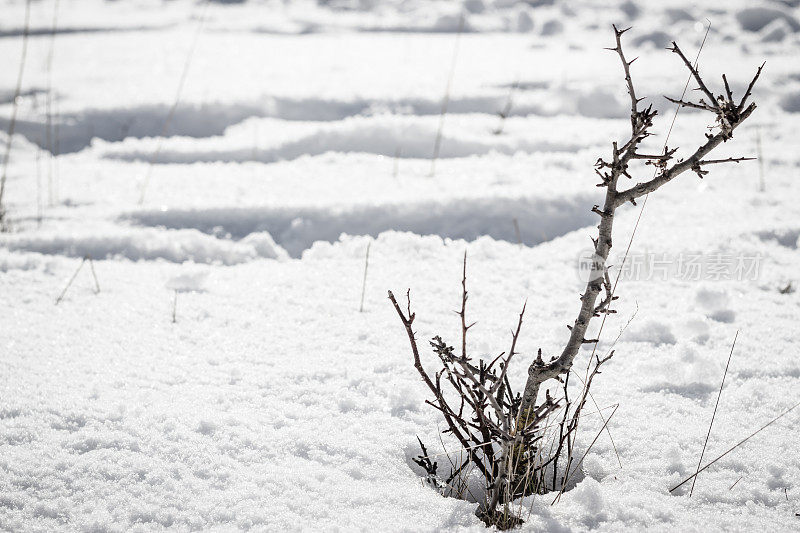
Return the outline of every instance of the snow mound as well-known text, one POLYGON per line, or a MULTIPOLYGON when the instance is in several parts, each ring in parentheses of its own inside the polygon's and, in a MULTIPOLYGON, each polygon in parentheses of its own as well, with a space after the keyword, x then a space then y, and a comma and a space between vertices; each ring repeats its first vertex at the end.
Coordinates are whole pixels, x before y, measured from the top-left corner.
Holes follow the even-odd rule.
POLYGON ((706 314, 710 318, 718 322, 731 323, 735 320, 735 312, 730 307, 730 295, 723 289, 701 288, 696 291, 695 300, 697 304, 706 314))
POLYGON ((625 107, 616 96, 615 94, 605 89, 598 87, 577 95, 576 101, 577 113, 584 116, 595 118, 616 118, 625 115, 625 107))
POLYGON ((668 324, 651 319, 645 322, 632 324, 630 328, 624 333, 622 338, 627 341, 651 343, 656 346, 666 344, 668 345, 675 344, 677 340, 668 324))
MULTIPOLYGON (((264 163, 293 160, 305 156, 314 156, 331 152, 346 153, 368 153, 392 157, 397 155, 403 158, 431 158, 437 132, 433 124, 416 124, 412 123, 396 124, 353 119, 315 132, 270 148, 255 149, 251 147, 231 149, 194 149, 184 148, 172 150, 164 149, 155 157, 150 150, 116 150, 107 152, 104 157, 126 161, 151 160, 160 164, 189 164, 201 162, 233 162, 256 161, 264 163)), ((507 154, 564 151, 572 152, 581 147, 577 144, 543 141, 511 140, 501 137, 495 137, 480 139, 468 133, 447 133, 442 136, 439 154, 439 158, 458 158, 495 152, 507 154)), ((601 94, 599 98, 581 99, 579 105, 587 116, 604 116, 613 101, 601 94)))
POLYGON ((547 200, 535 198, 506 198, 460 199, 402 204, 375 205, 328 208, 307 207, 301 208, 275 207, 141 210, 124 215, 123 220, 143 225, 171 228, 187 228, 213 234, 222 232, 237 238, 259 232, 267 232, 258 237, 252 236, 239 242, 240 246, 248 245, 252 250, 260 250, 263 245, 267 253, 281 247, 293 257, 298 257, 316 241, 334 242, 343 234, 376 236, 385 231, 409 231, 421 235, 438 235, 445 238, 473 240, 483 236, 514 242, 520 239, 524 244, 535 245, 590 224, 595 220, 587 207, 592 200, 583 194, 547 200), (266 240, 266 235, 272 235, 280 246, 266 240), (518 237, 514 223, 515 217, 520 230, 518 237))
POLYGON ((632 41, 635 46, 640 46, 649 45, 655 48, 660 49, 666 48, 670 44, 674 37, 670 34, 666 32, 658 30, 640 35, 634 38, 632 41))
POLYGON ((167 289, 179 292, 204 292, 204 285, 209 275, 208 270, 195 270, 197 269, 184 272, 167 280, 165 286, 167 289))
POLYGON ((754 32, 758 32, 774 21, 781 19, 787 22, 793 32, 800 30, 800 24, 794 16, 787 12, 777 8, 769 7, 753 7, 751 8, 746 8, 736 13, 736 19, 744 30, 754 32))
POLYGON ((760 40, 765 43, 780 42, 790 36, 794 31, 789 23, 785 19, 781 18, 773 21, 763 28, 763 29, 760 33, 760 40))
POLYGON ((276 259, 285 257, 285 252, 264 236, 253 236, 247 242, 238 243, 213 237, 193 229, 184 229, 169 231, 161 231, 152 228, 136 229, 108 229, 103 232, 43 232, 27 235, 17 235, 5 238, 0 243, 11 251, 26 251, 44 254, 82 257, 89 255, 96 259, 126 258, 133 261, 162 259, 178 263, 189 261, 201 263, 232 265, 262 258, 276 259))
POLYGON ((35 254, 31 254, 9 253, 9 251, 0 249, 0 272, 7 272, 11 270, 31 270, 39 268, 45 263, 42 259, 41 255, 35 254))
POLYGON ((800 113, 800 91, 796 91, 782 96, 779 101, 780 107, 785 111, 791 113, 800 113))
MULTIPOLYGON (((181 135, 196 138, 222 134, 227 127, 240 122, 251 116, 262 116, 265 111, 263 107, 247 104, 222 104, 210 102, 202 105, 180 104, 175 110, 166 130, 164 130, 165 120, 169 113, 169 105, 157 104, 105 109, 89 109, 79 112, 65 113, 58 119, 59 139, 59 153, 68 153, 80 151, 91 144, 92 139, 97 138, 107 141, 120 141, 128 137, 147 137, 181 135)), ((46 142, 42 132, 45 126, 46 117, 42 116, 39 120, 29 118, 17 121, 15 131, 45 149, 46 142)), ((8 119, 1 117, 0 124, 3 129, 7 128, 8 119)))

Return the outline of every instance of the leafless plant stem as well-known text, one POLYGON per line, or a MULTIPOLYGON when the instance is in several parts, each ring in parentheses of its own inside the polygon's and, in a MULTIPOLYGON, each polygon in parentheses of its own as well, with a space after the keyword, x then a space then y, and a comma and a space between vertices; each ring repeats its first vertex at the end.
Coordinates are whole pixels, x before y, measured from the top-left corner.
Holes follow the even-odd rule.
POLYGON ((55 173, 54 168, 57 164, 56 133, 54 129, 53 112, 53 102, 54 98, 52 82, 52 75, 57 27, 59 0, 54 0, 54 8, 50 36, 50 41, 48 53, 46 59, 46 106, 45 145, 49 154, 48 167, 48 195, 49 205, 54 205, 57 201, 57 193, 54 184, 54 179, 55 173))
POLYGON ((401 154, 401 146, 398 145, 396 148, 393 161, 393 180, 397 180, 399 173, 399 161, 401 154))
MULTIPOLYGON (((749 90, 738 105, 724 96, 714 97, 714 108, 708 109, 714 113, 720 131, 715 134, 707 134, 705 142, 692 155, 669 166, 675 150, 664 149, 664 153, 654 156, 646 156, 637 151, 639 144, 651 134, 649 130, 657 113, 651 107, 640 110, 630 72, 630 66, 635 60, 628 61, 623 53, 621 37, 626 30, 619 30, 615 27, 616 46, 609 49, 617 53, 622 64, 631 104, 631 137, 620 146, 617 142, 613 143, 612 158, 609 162, 599 158, 596 171, 603 182, 598 185, 607 189, 603 207, 596 206, 591 210, 600 216, 598 236, 595 242, 595 260, 586 290, 581 298, 581 307, 577 318, 570 328, 571 332, 569 339, 561 355, 546 364, 535 362, 530 366, 528 380, 523 395, 522 412, 532 408, 537 399, 540 386, 544 381, 554 378, 569 371, 581 345, 590 341, 584 336, 592 318, 612 311, 607 307, 615 298, 607 273, 606 263, 612 244, 612 232, 615 210, 627 202, 635 203, 636 199, 656 190, 687 170, 692 170, 701 177, 706 173, 703 166, 720 160, 705 160, 705 156, 722 143, 731 138, 735 128, 750 116, 756 107, 754 103, 745 106, 749 90), (628 166, 631 160, 642 158, 659 169, 654 178, 624 190, 618 190, 618 181, 622 176, 629 177, 628 166), (596 306, 597 297, 604 288, 607 296, 596 306)), ((671 50, 680 57, 704 92, 710 93, 697 71, 686 59, 677 44, 673 42, 671 50)), ((750 83, 751 88, 760 74, 762 65, 750 83)))
POLYGON ((363 278, 361 296, 360 303, 359 312, 364 312, 364 303, 365 293, 367 278, 369 258, 369 254, 371 243, 369 241, 366 249, 365 260, 364 273, 363 278))
POLYGON ((92 258, 90 254, 86 254, 82 259, 79 265, 60 294, 55 301, 55 305, 57 305, 62 301, 70 287, 76 278, 83 266, 87 261, 89 262, 91 271, 95 285, 94 294, 100 294, 100 286, 94 267, 92 258))
POLYGON ((12 104, 12 112, 8 127, 6 148, 3 160, 2 176, 0 178, 0 231, 4 231, 8 230, 8 225, 6 209, 4 203, 5 189, 12 142, 15 128, 25 64, 26 60, 29 32, 31 0, 26 0, 25 8, 24 25, 22 40, 22 48, 16 84, 12 104))
POLYGON ((720 386, 717 399, 714 408, 706 437, 702 448, 695 475, 690 491, 689 497, 692 496, 695 485, 709 439, 721 397, 722 392, 730 363, 738 336, 739 331, 737 330, 733 341, 720 386))
POLYGON ((743 439, 700 469, 677 485, 671 488, 668 492, 672 492, 697 476, 701 472, 705 470, 737 448, 765 429, 796 408, 800 405, 800 401, 788 409, 784 411, 779 415, 771 420, 766 424, 743 439))
POLYGON ((603 425, 589 446, 575 465, 574 469, 567 475, 556 497, 551 504, 552 505, 556 503, 560 498, 571 478, 579 468, 585 458, 607 426, 609 422, 615 413, 619 405, 617 404, 612 412, 605 421, 603 425))
POLYGON ((95 283, 95 294, 99 294, 101 291, 99 282, 96 273, 92 256, 89 253, 85 256, 89 263, 91 272, 95 283))
POLYGON ((163 139, 167 132, 179 104, 180 100, 198 40, 205 24, 207 11, 209 4, 209 0, 204 0, 201 16, 184 63, 174 100, 167 115, 158 138, 156 148, 152 154, 148 162, 146 171, 140 192, 139 205, 144 203, 146 193, 152 174, 153 166, 161 151, 163 139))
POLYGON ((42 151, 41 147, 37 145, 36 158, 36 179, 37 191, 36 195, 37 203, 37 227, 41 228, 43 220, 42 188, 41 177, 41 155, 42 151))
POLYGON ((519 84, 519 79, 517 79, 510 88, 509 92, 504 108, 498 114, 500 120, 497 128, 493 132, 493 134, 498 135, 502 134, 506 120, 510 114, 513 104, 513 98, 519 84))
MULTIPOLYGON (((441 363, 441 370, 431 375, 423 368, 412 324, 414 319, 408 294, 407 312, 402 310, 390 290, 389 298, 404 326, 411 346, 415 367, 434 397, 428 404, 441 412, 451 433, 468 453, 468 458, 483 476, 486 483, 486 501, 478 513, 488 525, 506 528, 520 522, 511 513, 511 502, 517 497, 546 490, 552 467, 552 489, 563 492, 586 455, 574 462, 573 450, 579 420, 588 399, 594 401, 590 388, 602 365, 614 355, 613 345, 604 358, 597 353, 599 338, 585 338, 590 321, 617 312, 611 308, 619 276, 612 285, 607 262, 612 244, 613 223, 616 209, 643 196, 647 199, 649 194, 688 170, 703 178, 709 165, 749 160, 741 157, 711 159, 707 157, 712 150, 732 137, 734 130, 754 112, 756 104, 746 102, 764 65, 758 69, 743 98, 735 103, 726 76, 724 94, 714 97, 694 66, 688 60, 675 42, 670 50, 680 58, 709 101, 689 102, 684 100, 688 83, 680 100, 674 100, 681 106, 698 107, 713 114, 718 132, 706 134, 706 140, 687 157, 676 159, 677 148, 670 149, 665 143, 662 153, 648 153, 640 150, 641 143, 650 135, 657 112, 651 106, 640 108, 641 98, 637 98, 630 68, 635 60, 627 60, 620 40, 625 31, 614 28, 616 44, 613 48, 621 63, 630 100, 630 138, 612 143, 610 160, 598 159, 595 170, 601 181, 597 186, 606 188, 603 204, 591 208, 600 218, 597 237, 593 238, 595 258, 577 316, 570 328, 570 336, 560 355, 545 361, 540 350, 528 369, 528 377, 522 393, 514 394, 506 372, 514 355, 525 308, 520 315, 516 331, 512 331, 511 350, 500 354, 491 362, 470 359, 467 348, 467 334, 472 325, 466 320, 466 253, 462 271, 462 297, 459 315, 461 326, 461 347, 459 355, 437 335, 430 343, 441 363), (567 386, 574 359, 583 344, 594 344, 580 394, 574 401, 570 401, 567 386), (620 187, 621 178, 633 179, 631 164, 638 161, 655 168, 652 178, 628 188, 620 187), (551 416, 563 407, 557 440, 544 445, 542 432, 551 416), (543 401, 538 398, 541 387, 547 380, 557 380, 564 386, 563 405, 551 397, 549 388, 545 388, 543 401), (443 384, 450 387, 455 394, 444 395, 443 384), (558 486, 559 468, 562 458, 565 462, 558 486)), ((608 431, 609 415, 589 450, 603 431, 608 431)), ((519 242, 519 223, 514 220, 519 242)), ((632 235, 626 251, 626 258, 633 240, 632 235)))
POLYGON ((438 127, 435 139, 431 167, 429 177, 435 177, 436 164, 440 151, 444 125, 450 99, 452 83, 454 77, 458 54, 461 35, 463 31, 465 21, 463 12, 460 17, 458 31, 456 37, 451 65, 446 85, 445 94, 443 98, 438 127))
POLYGON ((765 181, 764 162, 762 150, 761 133, 760 127, 756 129, 756 145, 757 157, 759 164, 759 192, 765 192, 766 188, 765 181))
MULTIPOLYGON (((630 252, 634 239, 642 218, 649 197, 649 193, 644 196, 644 199, 637 215, 635 223, 627 244, 618 272, 611 289, 610 296, 613 300, 626 262, 630 252)), ((671 152, 668 147, 669 140, 682 106, 678 105, 675 109, 665 139, 662 149, 665 156, 675 152, 674 148, 671 152)), ((597 336, 597 342, 595 342, 592 351, 592 356, 586 370, 588 376, 591 360, 595 356, 598 344, 605 326, 609 314, 614 312, 609 309, 608 312, 603 314, 599 330, 597 336)), ((711 28, 711 21, 707 19, 708 25, 697 52, 694 63, 695 72, 699 63, 699 59, 711 28)), ((689 72, 681 96, 682 101, 688 89, 693 76, 692 71, 689 72)), ((653 178, 655 178, 664 165, 654 164, 653 178)), ((638 311, 638 303, 636 311, 623 329, 627 328, 631 321, 638 311)), ((634 158, 645 158, 648 156, 641 156, 635 153, 634 158)), ((612 348, 619 338, 619 335, 612 345, 612 348)), ((722 78, 727 82, 726 78, 722 78)))

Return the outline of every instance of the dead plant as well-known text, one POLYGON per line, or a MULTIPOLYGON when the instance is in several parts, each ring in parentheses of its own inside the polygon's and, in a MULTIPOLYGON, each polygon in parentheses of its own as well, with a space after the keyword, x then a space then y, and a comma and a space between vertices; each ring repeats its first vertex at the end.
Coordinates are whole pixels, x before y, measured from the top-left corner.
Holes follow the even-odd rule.
POLYGON ((596 186, 606 189, 603 206, 595 205, 592 209, 600 218, 589 279, 574 323, 568 326, 570 335, 560 355, 545 359, 541 349, 529 367, 527 380, 521 391, 515 392, 508 377, 508 369, 515 355, 525 310, 523 306, 508 349, 489 361, 470 357, 467 348, 467 334, 472 325, 466 320, 466 253, 462 275, 461 328, 460 350, 456 349, 437 335, 429 343, 440 363, 439 370, 431 374, 423 367, 416 338, 412 326, 415 318, 408 293, 405 312, 390 290, 389 298, 405 328, 410 344, 415 367, 434 398, 425 402, 440 412, 447 426, 444 432, 455 437, 467 456, 442 480, 424 445, 418 462, 426 471, 431 484, 437 488, 446 487, 471 464, 484 479, 485 496, 477 513, 487 525, 507 529, 520 523, 523 519, 511 510, 511 502, 520 497, 554 490, 563 491, 580 464, 573 465, 573 450, 578 424, 594 378, 613 355, 613 350, 602 357, 595 351, 579 397, 574 401, 567 395, 570 372, 581 345, 598 343, 598 339, 586 339, 586 331, 592 319, 616 312, 610 308, 616 298, 606 262, 612 246, 612 229, 616 210, 629 202, 635 206, 638 198, 648 195, 689 169, 703 179, 710 165, 752 159, 741 157, 709 160, 706 156, 721 144, 732 138, 734 130, 754 112, 756 104, 747 102, 764 65, 757 70, 740 101, 735 101, 726 77, 722 76, 725 92, 715 95, 675 42, 669 48, 684 64, 703 95, 698 102, 665 97, 678 105, 712 113, 715 121, 704 142, 685 158, 676 158, 677 149, 664 146, 663 153, 643 153, 639 146, 650 135, 657 112, 652 106, 641 108, 629 70, 635 59, 629 61, 624 54, 621 39, 626 30, 614 28, 615 45, 612 49, 620 59, 630 100, 630 137, 623 142, 613 142, 610 160, 598 159, 595 170, 601 181, 596 186), (620 187, 620 178, 632 179, 632 164, 637 161, 653 167, 655 171, 653 178, 624 189, 620 187), (561 382, 561 398, 554 398, 543 384, 552 380, 561 382), (561 412, 559 424, 547 423, 557 412, 561 412), (547 433, 552 426, 557 428, 555 435, 547 433))

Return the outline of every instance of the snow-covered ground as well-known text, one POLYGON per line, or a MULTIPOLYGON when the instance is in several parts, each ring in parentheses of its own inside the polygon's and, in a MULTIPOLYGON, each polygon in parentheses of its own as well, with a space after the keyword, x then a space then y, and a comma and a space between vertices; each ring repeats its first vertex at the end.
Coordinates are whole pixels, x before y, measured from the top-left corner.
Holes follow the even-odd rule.
MULTIPOLYGON (((700 475, 692 497, 668 489, 695 471, 734 334, 739 334, 704 463, 800 400, 800 240, 800 11, 797 1, 627 2, 478 0, 442 1, 221 2, 61 0, 53 39, 53 0, 32 1, 28 48, 5 194, 12 231, 0 235, 0 527, 10 531, 295 530, 484 530, 474 503, 441 496, 425 484, 412 458, 419 454, 417 435, 438 455, 458 448, 436 436, 442 425, 413 366, 404 331, 385 294, 411 289, 421 347, 434 334, 456 343, 461 255, 468 250, 472 354, 489 357, 504 350, 523 301, 529 306, 511 379, 520 388, 537 347, 549 355, 561 352, 584 286, 577 269, 598 219, 589 209, 603 199, 592 166, 629 127, 625 89, 613 45, 612 23, 634 27, 625 37, 637 90, 661 110, 653 150, 662 147, 675 110, 661 96, 680 96, 687 72, 664 46, 674 38, 693 58, 711 22, 699 69, 715 85, 724 71, 739 96, 759 65, 768 62, 753 95, 759 109, 716 154, 762 156, 764 189, 758 162, 715 166, 704 180, 685 174, 642 203, 618 210, 613 255, 618 265, 642 208, 616 309, 602 332, 599 350, 606 351, 631 317, 611 361, 592 388, 598 406, 620 405, 609 425, 617 451, 604 433, 586 455, 582 480, 553 507, 549 497, 525 498, 524 530, 796 531, 800 526, 800 411, 792 412, 700 475), (452 64, 451 93, 435 175, 430 176, 433 147, 452 64), (56 299, 88 253, 101 289, 97 294, 87 261, 58 305, 56 299), (366 245, 371 244, 364 313, 359 310, 366 245), (57 146, 45 136, 50 85, 57 146), (177 107, 171 112, 187 57, 193 49, 177 107), (511 116, 497 129, 510 96, 511 116)), ((0 144, 5 147, 24 29, 25 1, 0 3, 0 144)), ((682 110, 668 141, 687 150, 702 139, 709 117, 682 110)), ((578 448, 585 451, 603 423, 589 416, 581 425, 578 448)))

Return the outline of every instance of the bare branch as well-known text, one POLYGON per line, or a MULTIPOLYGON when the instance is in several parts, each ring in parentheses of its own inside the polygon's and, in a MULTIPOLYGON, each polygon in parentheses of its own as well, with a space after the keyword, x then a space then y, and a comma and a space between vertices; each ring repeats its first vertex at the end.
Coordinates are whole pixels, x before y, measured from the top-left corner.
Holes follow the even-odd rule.
POLYGON ((762 70, 766 63, 765 61, 761 66, 759 66, 755 75, 749 84, 747 89, 742 99, 737 107, 737 112, 742 113, 753 88, 760 75, 762 70))
POLYGON ((491 388, 490 392, 494 394, 499 389, 501 389, 498 395, 498 398, 502 398, 503 394, 502 388, 506 380, 507 370, 511 360, 516 353, 515 348, 520 332, 524 314, 527 306, 527 300, 523 305, 523 307, 519 315, 519 318, 516 330, 512 335, 512 342, 509 354, 502 368, 499 378, 491 388))
POLYGON ((466 339, 468 330, 471 326, 466 324, 466 304, 468 296, 466 286, 466 277, 467 253, 465 249, 463 260, 462 285, 462 303, 460 312, 458 313, 461 319, 462 339, 462 357, 466 358, 466 339))
POLYGON ((610 48, 609 50, 615 51, 618 55, 622 64, 625 76, 627 87, 631 102, 631 118, 632 132, 635 132, 636 128, 636 118, 638 114, 637 108, 638 102, 635 91, 630 72, 630 66, 635 60, 635 59, 629 62, 627 61, 623 52, 621 41, 621 36, 631 28, 620 30, 614 25, 612 25, 615 33, 616 45, 614 48, 610 48))
POLYGON ((719 107, 716 102, 716 99, 713 94, 708 88, 702 79, 698 71, 683 53, 675 41, 673 41, 672 46, 669 50, 679 55, 683 62, 694 78, 700 88, 708 98, 710 103, 708 105, 713 106, 714 110, 719 110, 719 107))
POLYGON ((664 96, 669 102, 680 105, 683 107, 687 107, 702 110, 713 112, 716 112, 716 109, 706 104, 702 99, 700 103, 695 103, 678 99, 674 99, 668 96, 664 96))
POLYGON ((698 165, 716 164, 725 163, 731 162, 738 163, 742 161, 749 161, 758 159, 753 157, 728 157, 730 158, 711 160, 704 160, 698 161, 698 165))
MULTIPOLYGON (((410 343, 414 360, 414 365, 423 380, 434 395, 439 405, 437 406, 431 402, 427 402, 442 412, 450 432, 454 435, 465 448, 469 446, 467 439, 458 429, 456 425, 454 413, 447 403, 444 398, 437 378, 437 384, 434 384, 430 377, 424 369, 421 363, 416 340, 413 332, 412 325, 415 316, 410 309, 410 289, 407 293, 408 301, 408 316, 405 315, 399 306, 392 292, 388 290, 388 296, 391 302, 402 322, 406 330, 410 343)), ((477 467, 481 470, 484 475, 489 475, 489 471, 477 455, 475 451, 470 449, 469 453, 477 467)))
POLYGON ((727 78, 725 74, 723 74, 722 77, 727 97, 728 102, 733 102, 733 95, 728 82, 727 78))
POLYGON ((665 153, 656 155, 644 154, 640 154, 636 153, 632 155, 631 159, 640 159, 662 161, 667 161, 672 158, 672 157, 677 150, 677 148, 675 149, 669 150, 665 148, 665 153))
MULTIPOLYGON (((627 202, 653 192, 679 175, 701 164, 702 158, 727 139, 725 130, 712 136, 688 158, 678 163, 661 173, 651 180, 639 184, 627 190, 618 192, 612 207, 616 208, 627 202)), ((739 121, 731 124, 731 132, 742 122, 748 118, 756 108, 755 104, 751 104, 739 117, 739 121)), ((716 162, 725 162, 725 160, 712 160, 716 162)), ((748 158, 737 158, 741 160, 748 160, 748 158)))

